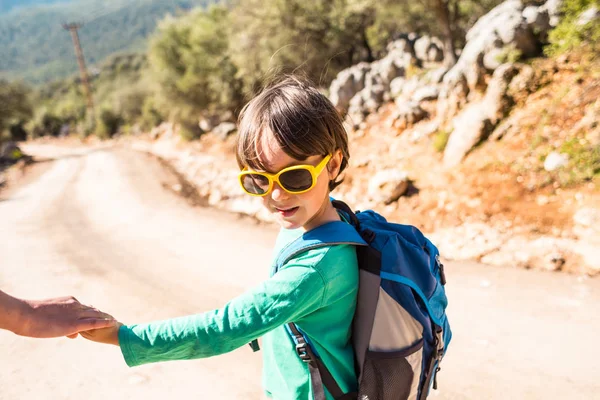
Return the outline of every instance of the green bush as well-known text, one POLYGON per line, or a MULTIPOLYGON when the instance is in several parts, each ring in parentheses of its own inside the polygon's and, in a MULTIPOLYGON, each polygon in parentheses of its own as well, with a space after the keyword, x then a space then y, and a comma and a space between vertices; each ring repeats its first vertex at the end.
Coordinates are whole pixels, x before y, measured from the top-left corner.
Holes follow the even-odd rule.
POLYGON ((577 23, 579 16, 591 6, 595 6, 600 9, 600 0, 564 0, 562 10, 563 16, 558 26, 550 32, 549 37, 550 44, 545 48, 545 53, 551 56, 555 56, 574 49, 584 45, 589 46, 594 53, 600 52, 600 23, 596 20, 582 26, 577 23))
POLYGON ((149 94, 147 90, 139 85, 126 86, 120 90, 115 92, 112 97, 113 109, 118 111, 123 120, 129 123, 133 123, 141 117, 143 113, 143 106, 145 101, 149 94))
POLYGON ((36 111, 36 115, 34 117, 26 126, 27 130, 32 138, 35 138, 43 136, 58 136, 65 122, 46 108, 43 108, 36 111))
POLYGON ((96 125, 96 131, 97 135, 101 138, 109 138, 113 136, 118 131, 119 127, 123 124, 123 120, 120 114, 116 113, 112 109, 108 108, 102 108, 99 113, 97 118, 96 125))
POLYGON ((600 147, 596 146, 592 146, 584 140, 576 137, 564 142, 558 150, 561 153, 569 155, 569 162, 568 166, 557 171, 558 176, 557 179, 561 186, 569 186, 574 185, 600 177, 600 147))
POLYGON ((226 7, 214 6, 207 11, 195 10, 179 18, 168 18, 160 23, 158 31, 152 38, 149 53, 152 81, 158 82, 157 102, 169 117, 189 126, 196 124, 201 114, 229 110, 234 111, 242 105, 241 85, 237 77, 237 69, 228 56, 229 36, 229 12, 226 7))
POLYGON ((0 136, 8 139, 12 137, 13 132, 17 126, 21 126, 26 122, 31 119, 33 113, 30 98, 30 89, 22 83, 12 83, 0 79, 0 136))
POLYGON ((509 63, 513 64, 519 61, 522 57, 522 53, 513 43, 511 45, 504 47, 500 53, 496 57, 496 61, 502 64, 509 63))
POLYGON ((160 111, 156 108, 155 101, 154 97, 147 97, 144 102, 142 109, 142 113, 140 121, 142 130, 148 130, 160 124, 164 119, 160 111))
POLYGON ((199 138, 202 132, 201 131, 197 125, 190 124, 186 123, 181 123, 180 127, 179 134, 184 140, 189 141, 194 140, 199 138))

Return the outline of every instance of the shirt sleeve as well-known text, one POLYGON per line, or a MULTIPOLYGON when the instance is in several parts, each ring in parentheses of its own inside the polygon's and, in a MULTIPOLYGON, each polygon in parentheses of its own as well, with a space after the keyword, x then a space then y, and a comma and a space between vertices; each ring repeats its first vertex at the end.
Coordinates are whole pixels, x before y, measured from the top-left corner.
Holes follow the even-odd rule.
POLYGON ((228 352, 244 345, 279 326, 298 319, 320 308, 324 299, 325 285, 324 279, 318 271, 310 267, 297 265, 288 265, 272 277, 259 285, 227 303, 223 308, 200 314, 144 324, 124 325, 119 329, 119 344, 127 365, 132 366, 161 361, 194 359, 208 357, 228 352))

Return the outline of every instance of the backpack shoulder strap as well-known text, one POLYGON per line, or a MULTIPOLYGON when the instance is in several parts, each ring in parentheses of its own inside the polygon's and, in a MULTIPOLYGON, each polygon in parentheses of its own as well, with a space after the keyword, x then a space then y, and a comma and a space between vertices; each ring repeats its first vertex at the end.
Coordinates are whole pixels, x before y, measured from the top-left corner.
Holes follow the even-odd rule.
POLYGON ((348 244, 359 246, 366 246, 367 244, 353 226, 345 222, 339 221, 334 221, 325 224, 305 233, 300 237, 293 241, 282 249, 279 254, 276 261, 276 269, 278 269, 295 256, 312 249, 334 245, 348 244))
MULTIPOLYGON (((289 244, 280 251, 276 261, 276 271, 288 261, 298 255, 312 249, 334 245, 348 244, 358 246, 368 246, 352 224, 341 221, 333 221, 320 226, 304 234, 289 244)), ((325 386, 335 399, 356 398, 353 394, 344 394, 330 372, 319 357, 315 354, 308 341, 294 323, 288 323, 286 329, 296 345, 296 351, 301 360, 308 364, 313 390, 313 396, 315 400, 326 400, 324 388, 325 386)))

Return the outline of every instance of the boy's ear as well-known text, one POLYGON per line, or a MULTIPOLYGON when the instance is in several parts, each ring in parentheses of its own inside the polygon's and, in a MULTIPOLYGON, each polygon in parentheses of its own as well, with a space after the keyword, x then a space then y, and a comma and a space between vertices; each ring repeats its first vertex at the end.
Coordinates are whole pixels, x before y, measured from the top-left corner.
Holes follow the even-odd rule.
POLYGON ((341 150, 336 150, 332 156, 329 162, 327 167, 329 175, 330 180, 334 180, 338 177, 343 157, 341 150))

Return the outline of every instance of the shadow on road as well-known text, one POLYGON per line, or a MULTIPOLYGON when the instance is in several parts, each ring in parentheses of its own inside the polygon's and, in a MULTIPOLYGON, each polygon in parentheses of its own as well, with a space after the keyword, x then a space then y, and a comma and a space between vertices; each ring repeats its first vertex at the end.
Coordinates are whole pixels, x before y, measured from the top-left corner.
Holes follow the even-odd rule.
POLYGON ((85 152, 79 153, 74 153, 53 157, 39 157, 33 156, 31 163, 34 164, 42 164, 62 160, 71 159, 75 159, 83 157, 98 152, 110 150, 114 149, 114 145, 109 147, 98 148, 86 150, 85 152))

